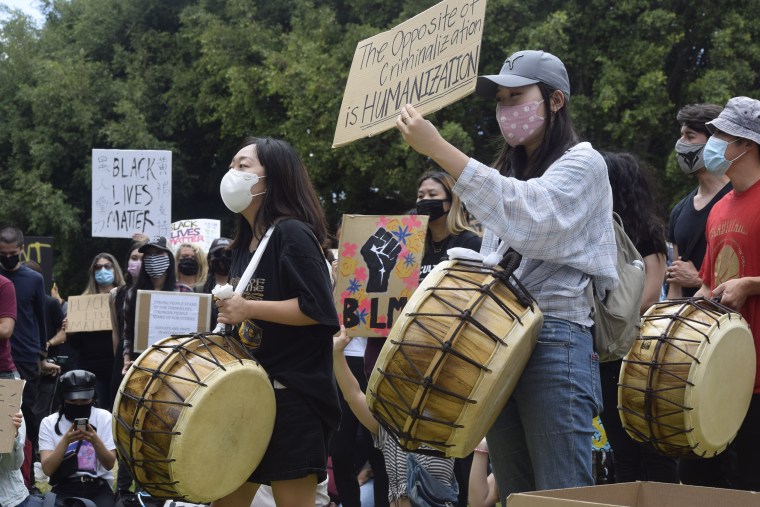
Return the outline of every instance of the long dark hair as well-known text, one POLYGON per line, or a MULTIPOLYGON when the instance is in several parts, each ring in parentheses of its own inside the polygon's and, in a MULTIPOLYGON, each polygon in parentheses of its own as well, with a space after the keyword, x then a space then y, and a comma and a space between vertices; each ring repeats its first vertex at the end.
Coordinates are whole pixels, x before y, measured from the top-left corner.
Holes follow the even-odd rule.
POLYGON ((541 143, 529 159, 524 146, 512 147, 505 143, 494 165, 502 175, 514 177, 521 180, 526 180, 543 175, 550 165, 559 158, 568 149, 578 143, 578 138, 568 111, 568 97, 565 97, 565 104, 555 113, 550 113, 551 96, 556 90, 547 84, 539 82, 538 84, 547 112, 544 134, 541 143))
POLYGON ((327 238, 327 230, 325 216, 305 167, 293 147, 284 140, 267 137, 260 138, 250 137, 244 140, 239 149, 255 144, 257 158, 266 171, 266 192, 263 196, 264 200, 251 227, 243 216, 239 213, 235 238, 229 248, 233 249, 248 248, 255 233, 260 238, 269 226, 284 218, 293 218, 301 221, 308 225, 316 237, 319 244, 323 244, 327 238))
POLYGON ((652 197, 652 187, 649 182, 649 175, 636 156, 625 152, 619 153, 601 152, 607 166, 613 199, 613 211, 621 217, 626 232, 636 246, 643 244, 651 244, 656 253, 667 255, 667 247, 665 241, 665 227, 663 221, 656 212, 655 202, 652 197))

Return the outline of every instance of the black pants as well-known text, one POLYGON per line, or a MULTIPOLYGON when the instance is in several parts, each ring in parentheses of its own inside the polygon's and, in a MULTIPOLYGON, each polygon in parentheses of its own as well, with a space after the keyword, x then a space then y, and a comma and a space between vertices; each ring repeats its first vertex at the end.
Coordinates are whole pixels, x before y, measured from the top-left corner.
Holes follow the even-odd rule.
POLYGON ((738 478, 737 489, 753 491, 760 491, 760 394, 753 394, 748 412, 733 443, 736 453, 738 469, 738 478))
POLYGON ((36 402, 38 394, 40 378, 40 368, 39 363, 26 363, 19 362, 15 363, 18 373, 22 379, 26 381, 22 395, 22 411, 26 425, 27 436, 32 443, 33 453, 36 457, 38 453, 38 441, 39 427, 41 420, 44 416, 41 417, 40 408, 36 402))
POLYGON ((674 459, 659 454, 650 446, 633 440, 623 428, 617 408, 617 388, 619 373, 622 361, 600 363, 600 373, 604 411, 600 416, 611 447, 614 465, 614 478, 617 483, 641 481, 651 481, 667 483, 678 483, 678 473, 677 464, 674 459))
POLYGON ((52 492, 56 494, 58 499, 64 499, 74 497, 79 497, 91 500, 99 507, 114 507, 115 503, 114 495, 109 483, 102 478, 94 482, 64 481, 53 487, 52 492))

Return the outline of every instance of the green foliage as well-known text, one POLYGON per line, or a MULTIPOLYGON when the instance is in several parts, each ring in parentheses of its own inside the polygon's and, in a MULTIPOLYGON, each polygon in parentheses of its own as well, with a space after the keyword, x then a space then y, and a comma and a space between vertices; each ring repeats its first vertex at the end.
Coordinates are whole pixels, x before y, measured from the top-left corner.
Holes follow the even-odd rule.
MULTIPOLYGON (((92 148, 170 149, 173 153, 173 219, 206 217, 223 219, 223 233, 232 235, 233 220, 218 198, 218 183, 241 139, 249 134, 285 137, 302 155, 332 224, 343 213, 402 213, 414 204, 417 177, 434 164, 407 147, 395 129, 336 149, 330 147, 356 42, 385 30, 433 5, 436 0, 173 0, 43 0, 46 23, 39 29, 18 11, 0 23, 0 223, 17 222, 28 234, 56 236, 56 279, 66 295, 83 289, 82 261, 105 249, 123 258, 128 241, 90 238, 90 160, 92 148)), ((497 73, 507 55, 521 49, 544 49, 558 55, 568 67, 572 90, 570 106, 578 132, 600 149, 633 151, 649 163, 667 209, 694 183, 678 172, 672 152, 678 129, 674 114, 683 105, 696 102, 724 103, 734 95, 760 96, 760 41, 760 2, 686 0, 488 0, 479 72, 497 73)), ((487 162, 494 158, 500 138, 492 101, 471 96, 428 116, 446 138, 465 152, 487 162)))

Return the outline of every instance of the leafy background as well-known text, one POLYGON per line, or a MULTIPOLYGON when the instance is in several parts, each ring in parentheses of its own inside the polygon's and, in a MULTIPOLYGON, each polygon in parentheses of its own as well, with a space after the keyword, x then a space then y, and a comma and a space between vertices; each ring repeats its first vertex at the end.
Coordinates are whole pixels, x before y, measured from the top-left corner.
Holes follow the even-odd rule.
MULTIPOLYGON (((96 253, 109 250, 122 260, 129 241, 90 237, 90 160, 92 148, 168 149, 173 151, 173 219, 221 218, 223 234, 233 235, 232 218, 218 196, 218 185, 240 140, 248 134, 280 136, 292 143, 306 162, 331 224, 344 212, 373 214, 402 212, 413 206, 416 178, 432 164, 408 148, 395 130, 333 150, 331 143, 355 43, 387 29, 435 4, 435 0, 42 0, 43 21, 38 24, 19 11, 9 11, 0 25, 0 224, 15 223, 29 235, 55 236, 55 277, 63 295, 80 293, 85 286, 86 266, 96 253)), ((544 49, 561 57, 568 69, 573 93, 570 107, 580 134, 600 149, 632 151, 648 163, 664 219, 670 208, 695 182, 680 175, 672 154, 679 127, 674 116, 682 105, 698 102, 724 103, 734 95, 760 96, 760 2, 728 0, 616 0, 488 0, 480 73, 497 73, 506 55, 524 48, 544 49)), ((499 141, 493 102, 471 96, 429 116, 455 146, 488 163, 493 158, 499 141)))

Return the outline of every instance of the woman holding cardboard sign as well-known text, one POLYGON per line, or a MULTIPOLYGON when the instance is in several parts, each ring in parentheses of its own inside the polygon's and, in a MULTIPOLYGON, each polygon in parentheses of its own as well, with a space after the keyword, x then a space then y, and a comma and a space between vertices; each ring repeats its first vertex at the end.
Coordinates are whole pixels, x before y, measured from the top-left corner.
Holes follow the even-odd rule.
MULTIPOLYGON (((114 359, 112 337, 112 330, 102 330, 84 332, 68 333, 67 338, 72 346, 78 353, 76 368, 93 372, 97 380, 96 384, 97 402, 99 407, 110 410, 113 399, 111 395, 111 384, 114 359)), ((88 284, 82 295, 109 294, 112 289, 123 286, 125 283, 121 268, 114 256, 108 253, 99 253, 94 258, 88 271, 88 284)), ((111 311, 105 298, 105 309, 111 311)), ((64 320, 64 330, 67 324, 64 320)))
POLYGON ((230 249, 233 255, 229 277, 230 283, 241 286, 231 298, 218 300, 218 323, 235 326, 233 332, 258 360, 273 382, 276 405, 274 431, 263 458, 246 483, 230 494, 212 503, 216 507, 249 507, 260 484, 270 484, 277 506, 315 505, 316 485, 327 477, 327 445, 341 415, 332 368, 332 336, 340 329, 332 297, 332 285, 321 246, 326 236, 325 218, 305 167, 292 147, 284 141, 270 138, 248 138, 234 157, 220 187, 222 200, 229 209, 238 214, 238 230, 230 249), (249 280, 240 280, 252 260, 258 262, 249 280))
POLYGON ((457 180, 453 190, 486 230, 481 253, 504 253, 511 247, 524 257, 516 274, 538 302, 545 318, 535 349, 510 400, 501 411, 487 437, 502 504, 514 492, 593 485, 591 451, 592 419, 601 409, 598 357, 593 350, 589 299, 585 290, 592 277, 599 294, 614 287, 617 282, 611 191, 603 158, 590 144, 579 142, 567 109, 570 96, 569 78, 561 60, 544 51, 521 51, 509 56, 498 75, 478 77, 476 93, 496 99, 496 117, 505 143, 492 168, 473 160, 443 139, 434 126, 410 105, 403 107, 396 124, 406 140, 417 152, 429 156, 457 180))
POLYGON ((134 359, 135 319, 138 290, 154 290, 172 292, 177 291, 174 256, 167 244, 166 238, 162 236, 154 236, 138 248, 138 252, 144 254, 136 280, 127 292, 124 304, 123 354, 124 362, 122 374, 126 374, 134 359))

